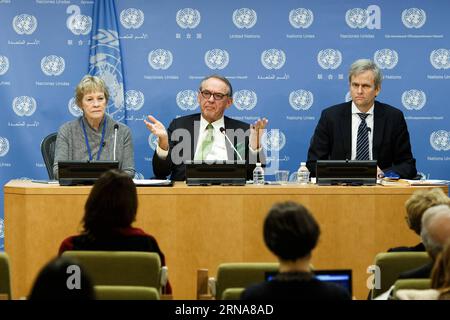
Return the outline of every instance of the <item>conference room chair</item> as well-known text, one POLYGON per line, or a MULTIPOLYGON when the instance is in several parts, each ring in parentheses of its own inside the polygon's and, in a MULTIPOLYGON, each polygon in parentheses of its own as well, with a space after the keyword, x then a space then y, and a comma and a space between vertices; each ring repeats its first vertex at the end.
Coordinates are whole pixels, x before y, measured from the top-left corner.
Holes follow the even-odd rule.
POLYGON ((92 281, 94 286, 135 286, 156 288, 157 292, 161 292, 161 288, 167 284, 167 267, 162 267, 158 253, 144 252, 118 251, 66 251, 62 255, 77 261, 89 275, 92 281))
POLYGON ((245 288, 227 288, 229 289, 225 289, 222 294, 222 300, 240 300, 240 298, 245 288))
POLYGON ((9 260, 8 255, 4 252, 0 252, 0 300, 7 300, 11 299, 11 292, 10 275, 9 260))
POLYGON ((160 300, 160 295, 156 288, 152 287, 130 286, 94 286, 95 295, 97 300, 160 300))
POLYGON ((55 153, 55 147, 56 143, 57 133, 51 133, 44 138, 41 143, 41 151, 42 155, 48 174, 50 180, 54 180, 55 178, 53 172, 53 168, 55 153))
MULTIPOLYGON (((248 286, 252 284, 264 281, 269 274, 274 274, 278 271, 279 263, 269 263, 260 262, 256 263, 224 263, 219 265, 216 278, 208 278, 207 271, 206 269, 199 270, 197 276, 197 299, 214 299, 221 300, 225 298, 223 295, 224 291, 231 288, 243 290, 248 286), (207 279, 207 287, 205 284, 205 279, 207 279)), ((229 291, 226 297, 230 299, 233 299, 237 297, 237 290, 229 291)))
POLYGON ((379 267, 380 273, 380 288, 374 288, 371 293, 372 300, 382 293, 387 291, 395 282, 400 274, 405 271, 420 267, 432 261, 426 252, 383 252, 376 255, 374 264, 379 267))

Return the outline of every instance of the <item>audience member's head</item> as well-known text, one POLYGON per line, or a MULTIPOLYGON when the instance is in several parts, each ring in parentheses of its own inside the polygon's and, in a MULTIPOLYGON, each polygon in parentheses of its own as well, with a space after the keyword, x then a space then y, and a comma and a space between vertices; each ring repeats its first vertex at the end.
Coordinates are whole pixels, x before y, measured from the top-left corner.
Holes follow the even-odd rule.
POLYGON ((408 224, 409 228, 413 230, 416 234, 420 235, 421 229, 421 222, 422 216, 426 209, 437 205, 444 204, 450 205, 450 198, 439 188, 435 188, 430 190, 419 190, 413 193, 411 197, 406 201, 405 206, 407 214, 405 218, 408 224))
POLYGON ((96 182, 92 189, 85 205, 85 214, 83 220, 84 233, 94 236, 99 236, 106 235, 117 229, 129 227, 134 221, 136 216, 138 204, 137 193, 135 185, 132 179, 124 172, 117 170, 110 170, 102 175, 96 182))
POLYGON ((36 279, 32 288, 29 298, 31 300, 94 300, 95 298, 94 289, 91 281, 86 272, 71 259, 66 257, 59 257, 52 260, 41 270, 36 279))
POLYGON ((422 224, 421 235, 422 241, 427 251, 434 260, 442 249, 447 240, 450 239, 450 207, 447 205, 439 205, 430 208, 425 211, 422 218, 422 224))
POLYGON ((317 244, 320 233, 319 225, 309 211, 303 205, 292 202, 276 203, 270 210, 264 222, 264 239, 267 246, 281 261, 294 261, 302 258, 306 258, 310 257, 311 252, 317 244))

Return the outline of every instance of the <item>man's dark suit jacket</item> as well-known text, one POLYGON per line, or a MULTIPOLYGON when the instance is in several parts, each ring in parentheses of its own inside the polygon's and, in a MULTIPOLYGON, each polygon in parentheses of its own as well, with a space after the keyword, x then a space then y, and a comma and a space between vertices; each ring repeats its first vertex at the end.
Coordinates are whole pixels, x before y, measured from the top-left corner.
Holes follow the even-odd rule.
MULTIPOLYGON (((380 169, 384 171, 392 170, 399 174, 401 178, 414 178, 417 173, 414 159, 412 154, 409 135, 405 119, 401 111, 391 106, 375 101, 374 108, 374 120, 372 148, 373 159, 377 160, 377 164, 380 169)), ((308 153, 308 160, 307 165, 313 176, 315 176, 316 166, 316 160, 342 160, 351 159, 352 124, 351 101, 346 103, 333 106, 323 110, 311 141, 308 153)))
MULTIPOLYGON (((185 164, 172 162, 172 152, 175 148, 175 154, 180 156, 181 160, 193 160, 195 153, 197 142, 200 119, 200 114, 199 113, 175 119, 171 122, 167 130, 169 141, 169 153, 166 159, 160 159, 155 150, 152 161, 154 174, 157 178, 165 178, 170 175, 170 179, 176 181, 182 181, 186 179, 185 172, 185 164), (184 136, 178 137, 176 133, 172 136, 176 129, 186 129, 185 133, 189 132, 189 137, 184 136), (190 137, 187 142, 183 140, 190 137), (197 121, 197 126, 194 125, 197 121)), ((252 179, 252 174, 256 161, 249 161, 249 131, 250 125, 244 122, 232 119, 225 116, 224 123, 227 135, 233 143, 238 152, 245 148, 245 159, 247 163, 247 179, 252 179), (229 134, 229 130, 237 130, 240 129, 247 133, 242 139, 238 139, 237 135, 235 136, 229 134)), ((240 160, 227 141, 225 143, 229 160, 240 160)), ((259 160, 263 163, 263 156, 261 151, 259 155, 259 160)), ((250 160, 256 160, 256 155, 250 160)))

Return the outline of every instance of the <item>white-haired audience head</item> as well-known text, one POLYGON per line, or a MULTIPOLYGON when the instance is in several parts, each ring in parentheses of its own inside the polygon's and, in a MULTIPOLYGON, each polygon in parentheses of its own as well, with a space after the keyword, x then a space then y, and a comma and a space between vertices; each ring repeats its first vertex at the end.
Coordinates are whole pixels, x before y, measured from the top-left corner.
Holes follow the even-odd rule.
POLYGON ((434 260, 436 257, 442 249, 447 240, 450 239, 450 207, 447 205, 439 205, 430 208, 425 211, 422 218, 422 224, 421 235, 422 241, 427 251, 434 260))

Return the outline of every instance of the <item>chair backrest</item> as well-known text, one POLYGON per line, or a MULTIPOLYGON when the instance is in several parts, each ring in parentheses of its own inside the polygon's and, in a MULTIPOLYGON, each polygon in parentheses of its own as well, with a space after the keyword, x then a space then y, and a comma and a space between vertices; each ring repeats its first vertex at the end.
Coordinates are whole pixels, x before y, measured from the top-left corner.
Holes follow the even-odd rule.
POLYGON ((95 295, 97 300, 160 300, 160 295, 156 288, 152 287, 128 286, 94 286, 95 295))
POLYGON ((240 300, 240 298, 245 288, 229 288, 224 291, 223 291, 222 295, 221 300, 240 300))
POLYGON ((53 180, 55 178, 53 172, 53 168, 55 153, 55 147, 56 143, 57 133, 51 133, 44 138, 41 143, 41 151, 44 162, 48 173, 49 179, 53 180))
POLYGON ((0 295, 5 296, 6 294, 7 298, 7 299, 11 299, 11 290, 10 277, 9 260, 8 255, 4 252, 0 252, 0 295))
POLYGON ((375 287, 372 291, 372 299, 376 297, 380 294, 388 290, 396 281, 400 273, 412 269, 420 267, 432 261, 426 252, 384 252, 376 255, 375 260, 375 265, 379 267, 380 271, 380 288, 378 289, 375 287))
POLYGON ((161 288, 161 263, 158 253, 144 252, 112 251, 67 251, 62 254, 79 262, 91 278, 94 286, 100 285, 103 286, 131 286, 154 287, 159 292, 161 288))
POLYGON ((392 296, 396 298, 396 293, 398 290, 409 289, 414 289, 421 290, 430 289, 431 287, 431 280, 429 279, 400 279, 396 281, 395 280, 393 292, 392 296))
POLYGON ((229 288, 245 288, 252 284, 265 281, 267 272, 273 273, 278 271, 279 263, 225 263, 219 265, 217 274, 215 295, 216 299, 222 299, 222 295, 225 290, 229 288))

